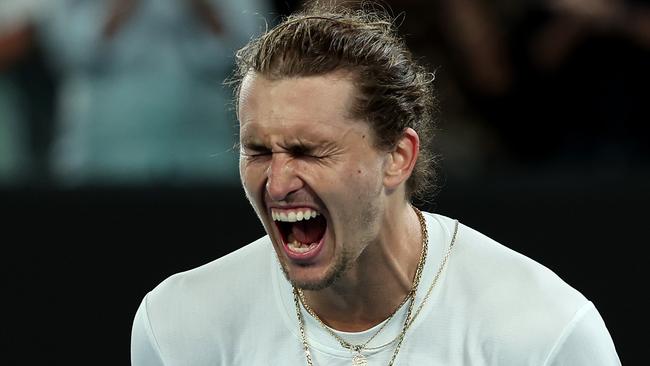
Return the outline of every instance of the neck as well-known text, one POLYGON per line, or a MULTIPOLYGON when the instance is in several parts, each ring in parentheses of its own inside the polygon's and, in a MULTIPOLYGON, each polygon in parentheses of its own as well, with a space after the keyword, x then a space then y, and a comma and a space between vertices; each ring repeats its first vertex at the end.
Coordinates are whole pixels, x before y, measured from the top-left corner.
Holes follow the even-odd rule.
POLYGON ((392 314, 400 305, 411 291, 416 270, 420 261, 423 242, 419 218, 410 204, 406 203, 386 212, 381 218, 381 230, 375 241, 370 243, 344 275, 332 286, 320 291, 304 291, 306 301, 323 322, 335 329, 349 332, 366 330, 380 323, 392 314))

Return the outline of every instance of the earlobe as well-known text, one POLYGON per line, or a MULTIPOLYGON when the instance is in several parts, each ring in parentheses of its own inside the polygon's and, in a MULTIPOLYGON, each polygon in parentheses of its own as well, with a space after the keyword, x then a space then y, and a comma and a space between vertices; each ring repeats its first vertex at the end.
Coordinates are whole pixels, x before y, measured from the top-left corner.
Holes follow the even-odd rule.
POLYGON ((411 128, 407 128, 393 151, 388 153, 385 167, 384 184, 387 188, 392 190, 397 188, 409 178, 412 172, 419 153, 419 138, 416 132, 411 128))

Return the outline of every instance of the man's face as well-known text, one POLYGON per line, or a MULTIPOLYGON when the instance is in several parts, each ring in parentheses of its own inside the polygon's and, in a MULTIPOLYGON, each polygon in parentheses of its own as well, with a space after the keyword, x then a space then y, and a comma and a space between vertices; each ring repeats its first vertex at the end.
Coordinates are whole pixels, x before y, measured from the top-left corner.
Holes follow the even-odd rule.
POLYGON ((386 154, 374 147, 372 131, 366 122, 348 116, 357 89, 344 73, 333 73, 323 76, 288 78, 273 81, 256 74, 248 74, 242 83, 239 108, 241 149, 240 172, 245 191, 271 239, 282 267, 289 280, 298 287, 315 290, 327 287, 352 266, 365 248, 377 237, 379 230, 379 216, 384 204, 383 167, 386 154))

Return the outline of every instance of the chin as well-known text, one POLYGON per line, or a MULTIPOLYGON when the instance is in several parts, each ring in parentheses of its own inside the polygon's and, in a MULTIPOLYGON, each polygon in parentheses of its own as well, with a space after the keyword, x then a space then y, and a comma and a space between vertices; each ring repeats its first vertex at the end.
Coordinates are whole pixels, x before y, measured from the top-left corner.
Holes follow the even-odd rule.
POLYGON ((312 265, 288 264, 286 258, 282 258, 280 261, 282 269, 286 279, 295 287, 305 290, 317 291, 325 289, 334 284, 345 272, 348 267, 348 261, 343 258, 339 258, 328 268, 321 270, 312 265))

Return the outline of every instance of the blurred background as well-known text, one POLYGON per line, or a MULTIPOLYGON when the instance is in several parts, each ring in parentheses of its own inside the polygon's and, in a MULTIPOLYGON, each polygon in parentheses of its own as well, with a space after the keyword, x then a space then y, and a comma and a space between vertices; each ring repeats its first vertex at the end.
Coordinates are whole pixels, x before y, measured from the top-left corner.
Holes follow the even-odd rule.
MULTIPOLYGON (((1 327, 12 364, 128 364, 131 320, 144 294, 171 274, 209 262, 264 234, 240 187, 237 169, 237 127, 229 88, 222 85, 232 71, 234 50, 301 5, 299 1, 244 0, 0 0, 0 200, 5 326, 1 327)), ((440 123, 436 144, 441 156, 437 193, 419 207, 456 218, 550 268, 594 302, 608 325, 624 365, 642 360, 637 310, 644 307, 642 256, 650 196, 650 160, 648 139, 650 67, 650 4, 646 1, 602 0, 393 0, 380 3, 397 17, 400 31, 418 59, 435 71, 440 123)))

